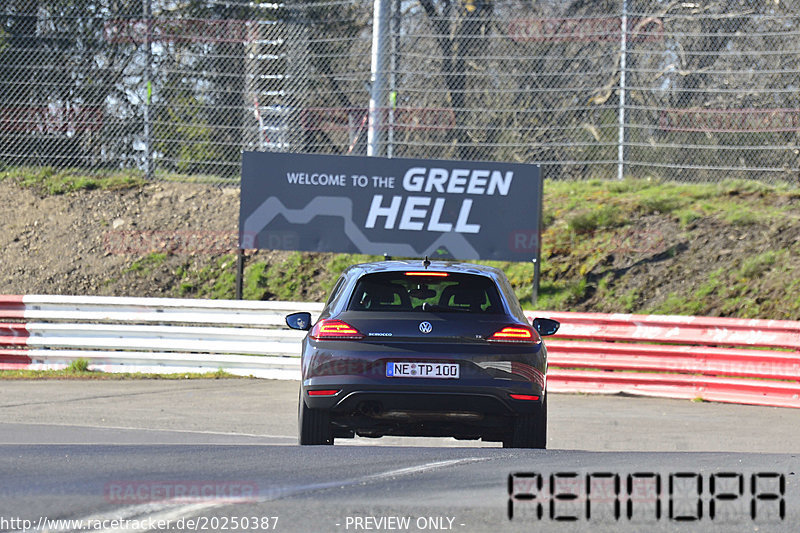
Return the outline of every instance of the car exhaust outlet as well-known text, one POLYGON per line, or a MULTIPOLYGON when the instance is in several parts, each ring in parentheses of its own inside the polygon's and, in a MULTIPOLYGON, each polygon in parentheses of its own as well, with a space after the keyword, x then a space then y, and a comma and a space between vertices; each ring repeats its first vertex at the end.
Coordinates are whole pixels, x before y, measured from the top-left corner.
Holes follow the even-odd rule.
POLYGON ((383 411, 382 403, 376 402, 361 402, 358 407, 358 411, 362 414, 369 417, 376 417, 380 416, 383 411))

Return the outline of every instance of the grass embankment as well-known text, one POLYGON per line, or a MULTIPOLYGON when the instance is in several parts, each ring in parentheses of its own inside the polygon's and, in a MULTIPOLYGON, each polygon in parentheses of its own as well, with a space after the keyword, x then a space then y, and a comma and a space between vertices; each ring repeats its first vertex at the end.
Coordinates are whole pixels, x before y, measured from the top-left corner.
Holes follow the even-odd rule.
POLYGON ((770 187, 757 182, 724 182, 720 184, 655 183, 645 180, 629 180, 622 182, 550 183, 545 191, 547 228, 543 236, 543 283, 539 308, 573 310, 800 319, 800 189, 788 187, 770 187))
POLYGON ((7 179, 22 187, 34 189, 40 194, 59 195, 77 191, 96 190, 116 190, 140 187, 146 183, 139 171, 99 171, 91 173, 85 170, 65 169, 57 169, 50 167, 8 167, 0 171, 0 181, 7 179))
MULTIPOLYGON (((71 192, 91 190, 119 190, 140 187, 148 183, 141 171, 131 169, 127 170, 104 170, 90 171, 83 169, 45 167, 15 167, 7 166, 0 169, 0 181, 8 179, 22 187, 34 189, 38 193, 44 195, 55 195, 66 194, 71 192)), ((237 180, 230 180, 208 175, 194 175, 170 173, 156 171, 155 180, 161 182, 196 183, 222 185, 235 185, 237 180)))
MULTIPOLYGON (((628 180, 621 182, 546 182, 541 280, 537 309, 557 310, 673 314, 800 319, 800 188, 766 186, 756 182, 726 182, 719 184, 658 183, 645 180, 628 180)), ((328 292, 341 270, 352 263, 381 259, 376 256, 295 252, 270 263, 255 258, 246 265, 243 296, 250 299, 313 300, 328 292)), ((175 270, 181 279, 177 295, 223 298, 233 297, 235 258, 231 255, 211 260, 199 271, 175 270)), ((485 262, 504 269, 524 307, 531 309, 532 263, 485 262)), ((155 254, 143 261, 166 261, 166 257, 155 254)))

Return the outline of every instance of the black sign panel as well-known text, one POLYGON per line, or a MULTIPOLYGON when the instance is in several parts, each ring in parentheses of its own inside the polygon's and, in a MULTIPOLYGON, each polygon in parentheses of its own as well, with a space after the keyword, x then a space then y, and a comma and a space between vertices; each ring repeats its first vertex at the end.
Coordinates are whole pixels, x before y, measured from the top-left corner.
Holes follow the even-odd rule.
POLYGON ((307 251, 344 252, 410 257, 527 261, 538 257, 542 183, 538 166, 489 162, 473 162, 257 152, 243 153, 240 216, 240 243, 243 248, 278 249, 307 251))

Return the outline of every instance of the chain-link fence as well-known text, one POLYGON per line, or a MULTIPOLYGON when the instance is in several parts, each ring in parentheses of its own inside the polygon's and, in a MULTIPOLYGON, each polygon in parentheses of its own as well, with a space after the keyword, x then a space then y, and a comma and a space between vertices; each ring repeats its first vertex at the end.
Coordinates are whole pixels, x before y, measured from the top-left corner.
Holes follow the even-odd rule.
POLYGON ((287 1, 281 4, 233 0, 174 2, 170 0, 7 0, 0 10, 0 156, 1 164, 136 170, 155 178, 186 177, 237 182, 241 149, 542 163, 545 176, 558 179, 616 178, 619 174, 694 181, 736 178, 798 182, 800 146, 800 16, 794 3, 777 0, 712 0, 692 3, 663 0, 363 0, 287 1), (388 29, 378 55, 372 43, 375 2, 388 29))

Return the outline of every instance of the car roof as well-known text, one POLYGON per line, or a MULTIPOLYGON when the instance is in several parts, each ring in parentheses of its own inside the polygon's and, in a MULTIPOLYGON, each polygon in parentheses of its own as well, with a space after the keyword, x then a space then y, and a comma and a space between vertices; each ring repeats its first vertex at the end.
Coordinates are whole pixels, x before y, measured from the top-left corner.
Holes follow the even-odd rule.
POLYGON ((454 273, 475 274, 491 277, 496 279, 505 277, 503 272, 497 268, 478 264, 443 261, 431 261, 427 267, 424 265, 422 260, 389 260, 375 262, 356 264, 348 268, 345 272, 348 274, 357 274, 350 271, 359 271, 358 275, 381 272, 392 272, 414 270, 425 270, 454 273))

